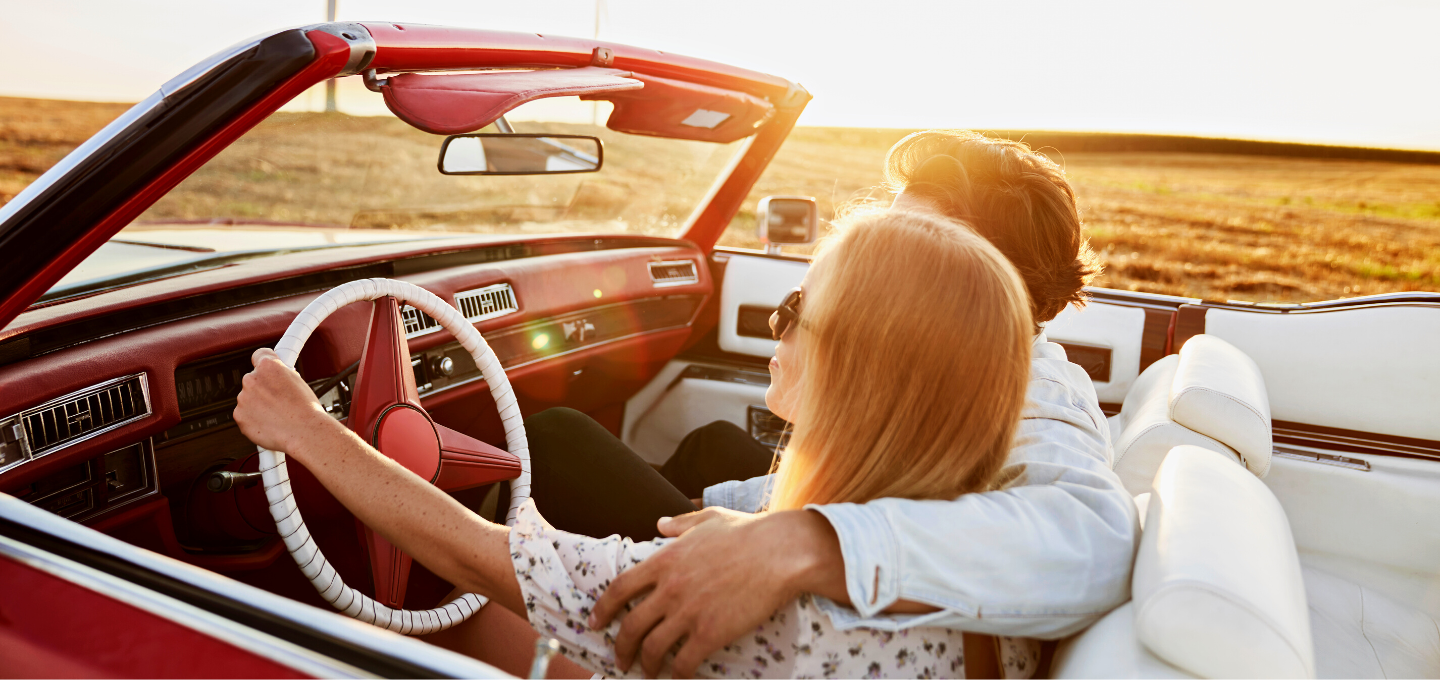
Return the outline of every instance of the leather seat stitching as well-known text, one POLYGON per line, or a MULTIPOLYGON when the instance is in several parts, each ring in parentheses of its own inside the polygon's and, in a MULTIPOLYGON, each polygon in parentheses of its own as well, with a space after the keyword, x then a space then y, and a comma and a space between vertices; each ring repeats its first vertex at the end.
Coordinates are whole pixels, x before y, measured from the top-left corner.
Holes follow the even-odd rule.
MULTIPOLYGON (((1139 432, 1131 438, 1123 451, 1117 453, 1116 459, 1112 468, 1118 468, 1121 462, 1128 453, 1143 436, 1150 431, 1168 424, 1166 422, 1152 424, 1139 432)), ((1122 441, 1125 437, 1125 433, 1122 428, 1122 441)))
POLYGON ((1261 420, 1264 421, 1269 420, 1263 415, 1252 405, 1227 393, 1212 388, 1196 385, 1183 389, 1179 395, 1171 399, 1170 404, 1170 414, 1173 420, 1175 404, 1179 399, 1187 393, 1193 391, 1203 391, 1212 393, 1218 395, 1243 406, 1261 420))
POLYGON ((1357 585, 1356 588, 1360 605, 1360 615, 1359 628, 1362 637, 1370 648, 1375 658, 1377 666, 1379 667, 1383 676, 1389 678, 1388 674, 1377 650, 1366 632, 1365 617, 1365 607, 1364 588, 1357 585))
POLYGON ((1440 624, 1432 617, 1426 614, 1426 618, 1430 620, 1433 628, 1434 626, 1436 630, 1436 638, 1437 642, 1440 642, 1440 624))
MULTIPOLYGON (((1231 395, 1214 389, 1201 386, 1192 386, 1186 388, 1178 395, 1170 400, 1169 409, 1169 415, 1172 421, 1176 420, 1174 416, 1175 404, 1187 393, 1193 391, 1201 391, 1213 393, 1244 407, 1262 421, 1265 432, 1269 435, 1273 443, 1273 431, 1268 419, 1264 416, 1252 405, 1231 395)), ((1266 465, 1256 473, 1258 477, 1264 477, 1268 472, 1271 462, 1271 458, 1266 456, 1266 465)))
MULTIPOLYGON (((1118 453, 1112 469, 1118 468, 1122 459, 1144 435, 1153 430, 1168 425, 1173 425, 1224 448, 1232 448, 1214 438, 1184 426, 1172 420, 1162 422, 1153 424, 1138 432, 1130 441, 1123 452, 1118 453)), ((1126 438, 1126 434, 1123 429, 1121 435, 1122 440, 1126 438)), ((1187 445, 1198 446, 1194 444, 1179 444, 1175 446, 1187 445)))

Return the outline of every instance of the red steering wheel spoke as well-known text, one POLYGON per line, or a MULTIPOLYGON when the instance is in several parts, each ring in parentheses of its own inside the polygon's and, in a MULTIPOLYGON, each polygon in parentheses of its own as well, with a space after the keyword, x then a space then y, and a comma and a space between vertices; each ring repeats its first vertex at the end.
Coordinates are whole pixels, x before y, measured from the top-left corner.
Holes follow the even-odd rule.
MULTIPOLYGON (((457 491, 519 476, 520 460, 510 453, 435 423, 420 403, 398 300, 389 296, 376 299, 354 387, 348 427, 380 452, 444 491, 457 491)), ((393 608, 402 608, 412 559, 366 526, 356 523, 363 543, 369 554, 376 601, 393 608)))
POLYGON ((396 404, 406 404, 421 409, 408 347, 399 313, 400 302, 392 297, 387 296, 373 301, 374 308, 360 362, 350 408, 350 429, 367 441, 373 441, 375 425, 385 410, 396 404))
POLYGON ((377 533, 357 521, 357 526, 362 542, 370 557, 375 600, 391 608, 402 608, 407 587, 412 558, 377 533))
POLYGON ((447 491, 458 491, 482 485, 515 478, 520 474, 520 461, 510 453, 440 425, 436 424, 441 446, 441 460, 439 473, 435 484, 441 489, 447 491))

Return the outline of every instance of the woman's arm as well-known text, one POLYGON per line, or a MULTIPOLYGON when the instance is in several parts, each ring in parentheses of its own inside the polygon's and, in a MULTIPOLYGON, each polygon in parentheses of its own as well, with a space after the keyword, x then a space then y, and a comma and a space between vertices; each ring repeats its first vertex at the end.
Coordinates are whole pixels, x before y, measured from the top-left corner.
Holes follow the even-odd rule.
POLYGON ((256 445, 285 453, 304 464, 340 502, 369 527, 441 577, 465 591, 479 593, 524 617, 526 613, 509 555, 508 529, 484 520, 435 487, 383 455, 324 412, 308 386, 269 349, 259 349, 251 359, 256 369, 244 377, 234 416, 242 432, 256 445))

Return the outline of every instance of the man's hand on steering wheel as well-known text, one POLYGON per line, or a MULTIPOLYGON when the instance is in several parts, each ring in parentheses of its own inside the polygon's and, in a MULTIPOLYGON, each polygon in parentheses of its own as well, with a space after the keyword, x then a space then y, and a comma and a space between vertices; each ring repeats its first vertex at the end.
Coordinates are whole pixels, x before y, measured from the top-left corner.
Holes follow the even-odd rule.
POLYGON ((605 628, 633 598, 648 594, 647 598, 624 616, 616 643, 617 662, 627 671, 639 653, 646 676, 657 677, 666 654, 683 638, 684 642, 673 662, 673 677, 692 677, 703 659, 768 619, 779 608, 809 589, 808 584, 828 582, 844 584, 844 571, 837 540, 827 520, 813 511, 792 511, 755 515, 715 507, 660 521, 659 528, 665 536, 680 536, 656 554, 617 577, 596 605, 590 627, 605 628))
POLYGON ((314 431, 317 423, 333 421, 324 411, 317 398, 298 373, 284 364, 272 348, 260 348, 251 356, 254 370, 243 377, 241 390, 234 413, 235 421, 241 432, 255 444, 275 451, 295 451, 304 448, 295 446, 298 441, 314 431))

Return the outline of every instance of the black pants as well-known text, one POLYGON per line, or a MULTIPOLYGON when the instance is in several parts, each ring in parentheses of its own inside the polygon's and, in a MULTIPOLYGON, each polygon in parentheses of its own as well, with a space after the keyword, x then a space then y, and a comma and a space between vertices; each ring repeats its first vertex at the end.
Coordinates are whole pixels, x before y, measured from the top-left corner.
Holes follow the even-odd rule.
POLYGON ((734 424, 718 421, 689 433, 659 472, 594 420, 573 409, 555 408, 531 416, 525 423, 532 465, 532 496, 539 511, 554 528, 595 537, 617 534, 639 541, 657 538, 656 520, 696 510, 690 499, 701 497, 704 488, 724 481, 747 479, 769 473, 774 454, 734 424))

